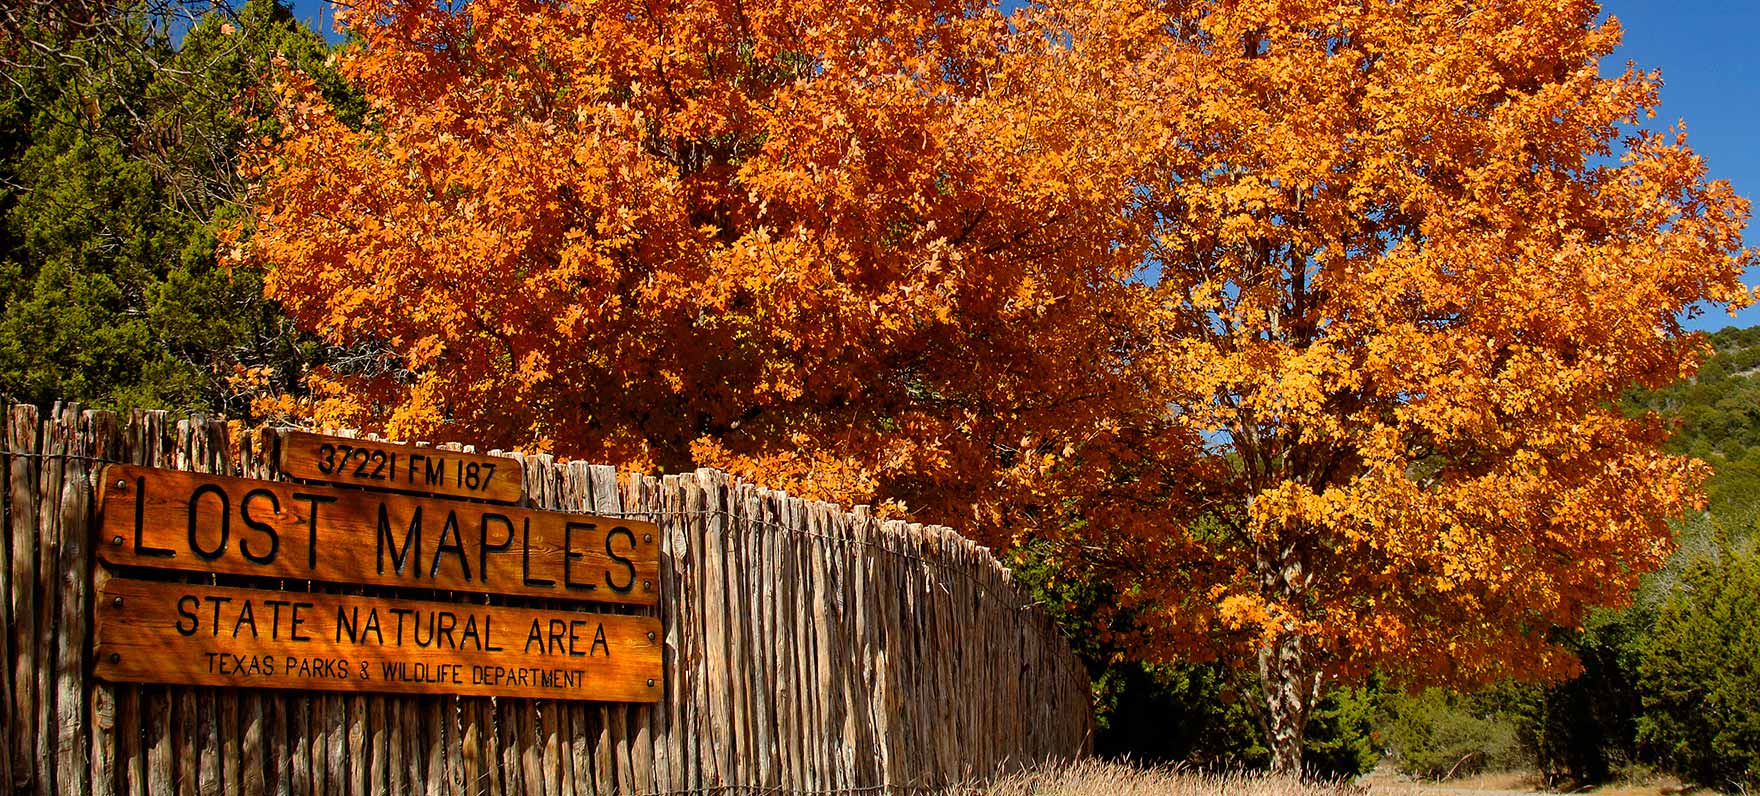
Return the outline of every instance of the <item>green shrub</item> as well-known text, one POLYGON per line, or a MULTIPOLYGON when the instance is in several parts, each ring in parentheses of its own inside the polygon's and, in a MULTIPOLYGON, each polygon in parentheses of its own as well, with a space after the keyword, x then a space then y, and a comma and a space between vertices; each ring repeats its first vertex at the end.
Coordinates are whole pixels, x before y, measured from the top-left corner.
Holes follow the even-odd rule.
POLYGON ((1570 634, 1561 643, 1578 656, 1583 668, 1578 677, 1552 685, 1506 685, 1499 690, 1526 696, 1509 700, 1509 712, 1516 721, 1520 741, 1531 752, 1534 766, 1549 787, 1571 789, 1610 782, 1639 761, 1635 743, 1635 726, 1640 707, 1634 679, 1636 643, 1648 629, 1649 616, 1639 611, 1603 611, 1592 614, 1582 631, 1570 634))
POLYGON ((328 46, 276 0, 214 3, 234 11, 184 19, 206 3, 123 2, 33 3, 8 5, 0 78, 0 397, 46 406, 59 399, 77 400, 92 408, 193 410, 245 417, 251 410, 251 392, 234 378, 251 368, 279 391, 298 391, 304 370, 320 361, 325 351, 314 338, 296 332, 278 307, 263 297, 261 273, 250 267, 228 268, 219 261, 219 233, 250 212, 238 157, 249 143, 278 134, 270 89, 285 67, 304 71, 318 82, 341 115, 364 113, 365 105, 326 61, 328 46))
POLYGON ((1651 632, 1640 642, 1637 678, 1644 711, 1638 722, 1638 736, 1673 773, 1711 788, 1746 790, 1760 788, 1760 559, 1751 543, 1740 547, 1724 546, 1720 553, 1699 559, 1684 571, 1660 608, 1651 632))
MULTIPOLYGON (((1267 769, 1271 755, 1256 713, 1259 685, 1250 672, 1235 671, 1223 663, 1161 665, 1119 661, 1101 669, 1095 679, 1098 729, 1094 751, 1102 756, 1216 772, 1267 769)), ((1370 734, 1378 703, 1373 689, 1352 688, 1331 690, 1314 709, 1304 739, 1303 766, 1313 777, 1323 780, 1352 779, 1372 769, 1381 756, 1370 734)))
POLYGON ((1271 757, 1253 717, 1251 700, 1256 694, 1238 687, 1226 665, 1210 664, 1151 665, 1133 661, 1119 661, 1094 670, 1098 724, 1095 751, 1100 755, 1153 763, 1174 763, 1209 771, 1266 767, 1271 757))
POLYGON ((1377 684, 1372 682, 1363 688, 1332 689, 1315 709, 1308 726, 1304 742, 1304 768, 1320 780, 1352 779, 1373 769, 1383 756, 1374 739, 1374 726, 1382 696, 1377 684))
POLYGON ((1516 723, 1487 701, 1445 690, 1432 688, 1419 693, 1390 696, 1383 706, 1383 720, 1377 734, 1390 750, 1394 765, 1402 773, 1418 778, 1434 780, 1472 775, 1481 772, 1522 768, 1529 760, 1518 740, 1516 723))

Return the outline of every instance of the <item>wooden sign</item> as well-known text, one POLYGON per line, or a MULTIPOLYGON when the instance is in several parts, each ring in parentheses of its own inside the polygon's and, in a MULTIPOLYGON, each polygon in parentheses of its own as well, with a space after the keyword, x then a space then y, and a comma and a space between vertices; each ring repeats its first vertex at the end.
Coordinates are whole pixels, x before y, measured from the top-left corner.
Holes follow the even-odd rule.
POLYGON ((105 466, 99 492, 100 532, 96 546, 103 561, 115 565, 365 584, 647 605, 657 602, 658 529, 649 522, 460 501, 226 477, 125 465, 105 466))
POLYGON ((94 646, 96 676, 107 681, 231 687, 518 697, 627 702, 657 702, 662 694, 660 628, 657 618, 462 604, 394 600, 363 596, 283 592, 113 578, 106 583, 98 606, 94 646))
POLYGON ((279 464, 282 472, 293 478, 374 488, 517 503, 523 497, 524 479, 522 462, 512 457, 479 455, 385 442, 335 437, 305 432, 287 432, 282 435, 279 464))

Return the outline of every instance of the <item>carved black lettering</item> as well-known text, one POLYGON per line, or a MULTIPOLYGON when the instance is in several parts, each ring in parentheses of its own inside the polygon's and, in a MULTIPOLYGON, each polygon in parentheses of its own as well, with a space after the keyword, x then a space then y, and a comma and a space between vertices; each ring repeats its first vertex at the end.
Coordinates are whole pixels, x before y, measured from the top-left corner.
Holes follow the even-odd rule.
POLYGON ((304 501, 308 503, 308 569, 316 569, 318 551, 317 542, 317 533, 319 514, 318 505, 337 502, 336 497, 295 492, 292 496, 295 501, 304 501))
POLYGON ((453 633, 456 628, 457 620, 455 615, 449 611, 444 611, 437 614, 436 638, 442 647, 459 648, 453 637, 453 633))
POLYGON ((253 638, 258 638, 258 630, 254 618, 254 613, 251 601, 247 600, 242 603, 240 611, 236 619, 232 634, 233 639, 238 638, 241 629, 248 625, 253 638))
POLYGON ((397 616, 397 628, 395 636, 397 646, 402 646, 404 637, 405 618, 413 612, 409 609, 395 608, 390 608, 390 612, 397 616))
POLYGON ((605 583, 614 591, 621 593, 627 593, 632 590, 635 580, 635 569, 632 559, 619 554, 614 548, 612 541, 620 536, 628 541, 628 549, 633 552, 636 542, 633 532, 627 527, 619 526, 614 528, 606 534, 605 549, 607 555, 615 561, 621 563, 627 572, 627 579, 622 585, 618 585, 612 578, 612 573, 608 570, 605 574, 605 583))
POLYGON ((532 586, 554 586, 554 580, 534 578, 531 576, 530 559, 531 546, 530 541, 530 525, 531 521, 529 517, 523 519, 522 536, 522 578, 525 585, 532 586))
POLYGON ((491 652, 503 651, 504 647, 495 644, 493 640, 492 623, 492 615, 485 615, 483 621, 483 650, 491 652))
POLYGON ((222 488, 213 484, 204 484, 197 487, 190 496, 187 507, 187 539, 190 550, 203 559, 211 561, 220 558, 224 553, 228 543, 230 527, 230 500, 222 488), (198 528, 199 505, 202 497, 208 494, 216 495, 220 503, 219 540, 212 549, 203 548, 199 539, 198 528))
POLYGON ((338 605, 337 609, 335 642, 341 643, 345 638, 352 643, 358 643, 357 632, 356 628, 358 623, 359 615, 358 607, 338 605))
POLYGON ((463 579, 468 582, 471 578, 471 573, 462 543, 462 539, 458 525, 457 512, 449 510, 432 559, 429 578, 436 578, 443 554, 451 553, 455 556, 461 569, 463 579), (452 541, 448 542, 449 537, 452 541))
POLYGON ((306 621, 301 615, 302 608, 312 608, 316 606, 312 603, 306 602, 294 602, 292 608, 290 631, 290 639, 296 641, 309 641, 313 638, 308 635, 301 635, 300 628, 306 621))
POLYGON ((393 536, 387 505, 380 503, 378 512, 377 565, 379 574, 385 573, 385 553, 388 542, 391 546, 395 573, 403 576, 406 563, 413 559, 415 577, 420 577, 420 545, 423 508, 417 505, 411 517, 401 551, 396 546, 396 541, 393 536))
POLYGON ((526 642, 524 652, 528 654, 531 653, 534 641, 537 645, 541 655, 544 649, 544 638, 540 626, 540 620, 534 618, 531 623, 526 642))
POLYGON ((572 561, 585 558, 584 553, 576 552, 572 547, 572 534, 577 530, 591 531, 597 527, 593 523, 566 522, 564 528, 564 538, 563 581, 566 589, 588 591, 596 590, 597 585, 589 583, 580 583, 573 581, 571 569, 572 561))
POLYGON ((511 547, 513 540, 513 526, 510 519, 504 515, 492 512, 484 512, 480 519, 479 550, 479 570, 481 582, 486 583, 489 572, 487 565, 487 557, 490 552, 504 552, 511 547), (492 522, 500 524, 505 530, 501 541, 493 544, 489 543, 489 527, 492 522))
POLYGON ((218 633, 220 613, 221 606, 231 601, 230 597, 210 596, 203 597, 205 602, 211 603, 212 607, 211 636, 217 637, 218 633))
POLYGON ((281 608, 290 604, 287 600, 265 600, 264 604, 270 606, 272 610, 272 639, 279 639, 280 617, 280 612, 281 608))
POLYGON ((567 622, 560 619, 550 619, 549 624, 549 648, 545 650, 545 654, 553 654, 567 651, 564 643, 568 630, 567 622))
POLYGON ((477 619, 475 614, 467 614, 464 624, 460 631, 457 648, 462 649, 469 648, 482 649, 482 640, 477 627, 477 619))
POLYGON ((584 657, 588 653, 578 649, 578 644, 581 639, 580 631, 589 623, 585 620, 576 620, 569 621, 568 646, 568 655, 572 657, 584 657))
POLYGON ((144 543, 144 520, 145 492, 146 478, 137 476, 135 484, 134 547, 136 555, 148 557, 162 557, 166 558, 175 557, 174 549, 149 546, 144 543))
POLYGON ((374 636, 377 644, 384 645, 384 640, 376 608, 370 608, 364 626, 361 628, 360 635, 363 640, 370 633, 374 636))
POLYGON ((180 634, 187 637, 193 636, 199 627, 199 618, 194 611, 200 606, 200 601, 195 595, 183 595, 178 598, 176 611, 178 615, 175 627, 180 634))
POLYGON ((259 488, 248 491, 240 501, 240 514, 246 526, 260 533, 267 538, 267 551, 262 553, 255 552, 250 545, 250 540, 241 537, 240 550, 246 559, 258 564, 268 564, 273 562, 278 552, 279 538, 277 531, 273 526, 254 517, 251 512, 253 501, 266 498, 269 502, 271 511, 278 515, 281 510, 278 497, 269 490, 259 488))

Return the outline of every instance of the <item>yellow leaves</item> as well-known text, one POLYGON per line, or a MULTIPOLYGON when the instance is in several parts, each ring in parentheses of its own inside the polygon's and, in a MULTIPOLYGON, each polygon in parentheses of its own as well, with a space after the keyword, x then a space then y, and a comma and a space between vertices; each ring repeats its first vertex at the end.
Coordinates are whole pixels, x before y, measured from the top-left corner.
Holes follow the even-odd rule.
MULTIPOLYGON (((581 40, 568 10, 470 7, 485 23, 473 41, 446 54, 474 77, 454 81, 446 68, 408 71, 410 64, 437 62, 392 27, 449 36, 453 23, 425 9, 361 17, 368 46, 349 55, 372 103, 383 115, 383 134, 341 151, 324 142, 348 133, 334 125, 282 145, 256 255, 281 264, 270 283, 297 315, 343 343, 367 338, 390 346, 409 381, 359 379, 383 391, 383 411, 408 430, 445 418, 511 444, 607 451, 630 462, 683 460, 682 442, 704 425, 734 439, 759 473, 778 460, 769 451, 799 444, 768 423, 815 412, 933 438, 913 444, 845 447, 822 455, 872 461, 882 470, 942 466, 954 456, 981 463, 978 438, 944 444, 945 430, 899 423, 899 406, 981 390, 1008 401, 1045 366, 1017 370, 1008 356, 981 381, 965 383, 985 348, 949 349, 931 368, 920 361, 939 328, 969 321, 996 328, 1003 317, 983 303, 1010 288, 1009 274, 989 269, 1014 257, 1002 242, 1059 214, 1054 206, 1013 207, 961 175, 964 155, 925 150, 958 138, 947 131, 960 109, 910 83, 881 81, 891 94, 855 97, 826 83, 742 74, 737 63, 719 79, 685 69, 657 77, 647 60, 695 58, 701 47, 643 41, 638 23, 581 40), (587 88, 540 116, 514 98, 533 95, 531 48, 547 41, 551 77, 587 88), (917 351, 902 378, 873 367, 875 351, 917 351), (573 438, 548 436, 569 425, 536 419, 570 412, 586 403, 573 438), (938 226, 977 234, 956 243, 910 233, 938 226), (834 122, 817 132, 794 125, 818 118, 834 122), (625 71, 608 93, 606 63, 625 71), (777 114, 772 102, 794 103, 800 113, 777 114), (653 411, 682 400, 692 411, 653 411), (896 136, 903 123, 933 127, 896 136)), ((1047 289, 1093 289, 1075 257, 1065 256, 1047 289)), ((799 42, 758 42, 751 52, 800 53, 799 42)), ((356 415, 366 406, 337 389, 334 405, 356 415)), ((1087 352, 1074 340, 1058 344, 1066 361, 1087 352)), ((678 36, 725 35, 684 25, 678 36)), ((1040 309, 1049 329, 1066 322, 1040 309)))
POLYGON ((548 358, 542 351, 531 351, 520 358, 515 375, 521 385, 528 388, 535 387, 541 387, 552 375, 548 368, 548 358))
POLYGON ((228 386, 238 394, 259 394, 268 388, 274 375, 273 368, 266 366, 246 367, 242 365, 236 365, 233 373, 228 376, 228 386))
POLYGON ((405 356, 411 367, 418 368, 426 368, 432 363, 441 359, 444 354, 446 341, 438 335, 424 335, 416 340, 408 349, 405 356))
POLYGON ((1235 629, 1250 629, 1259 634, 1270 632, 1274 634, 1277 629, 1270 610, 1262 600, 1253 596, 1236 594, 1224 597, 1218 605, 1218 613, 1225 626, 1235 629))
POLYGON ((1697 353, 1665 319, 1698 299, 1750 303, 1738 276, 1757 259, 1740 241, 1748 207, 1675 137, 1647 136, 1618 147, 1616 126, 1655 105, 1655 75, 1601 78, 1596 66, 1617 35, 1575 12, 1531 2, 1464 15, 1454 4, 1247 3, 1209 14, 1134 0, 1068 0, 1022 9, 1003 27, 1000 8, 948 15, 926 6, 748 3, 738 21, 725 6, 687 2, 607 15, 587 6, 477 0, 464 8, 364 0, 349 15, 360 43, 339 57, 374 112, 361 131, 338 121, 308 79, 287 77, 283 142, 253 154, 255 232, 236 255, 268 266, 266 288, 300 325, 357 356, 348 369, 311 375, 311 399, 260 398, 262 411, 416 437, 439 435, 676 472, 706 464, 817 499, 874 503, 886 515, 949 523, 993 543, 1067 541, 1071 568, 1088 557, 1132 563, 1126 593, 1167 654, 1237 653, 1278 633, 1306 633, 1342 673, 1380 666, 1469 672, 1516 652, 1553 671, 1561 659, 1508 628, 1575 621, 1667 550, 1661 520, 1693 497, 1703 471, 1657 451, 1659 428, 1607 409, 1624 388, 1689 373, 1697 353), (1238 41, 1263 36, 1253 57, 1193 41, 1238 41))

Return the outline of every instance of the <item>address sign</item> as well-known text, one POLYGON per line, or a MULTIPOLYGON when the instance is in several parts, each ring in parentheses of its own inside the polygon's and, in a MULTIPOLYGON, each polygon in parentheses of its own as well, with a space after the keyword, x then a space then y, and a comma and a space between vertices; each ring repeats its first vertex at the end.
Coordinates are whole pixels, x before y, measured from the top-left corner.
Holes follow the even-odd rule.
POLYGON ((287 432, 282 437, 279 463, 282 472, 294 478, 367 487, 482 499, 511 503, 518 502, 523 495, 523 467, 518 458, 472 454, 375 441, 334 437, 306 432, 287 432))

